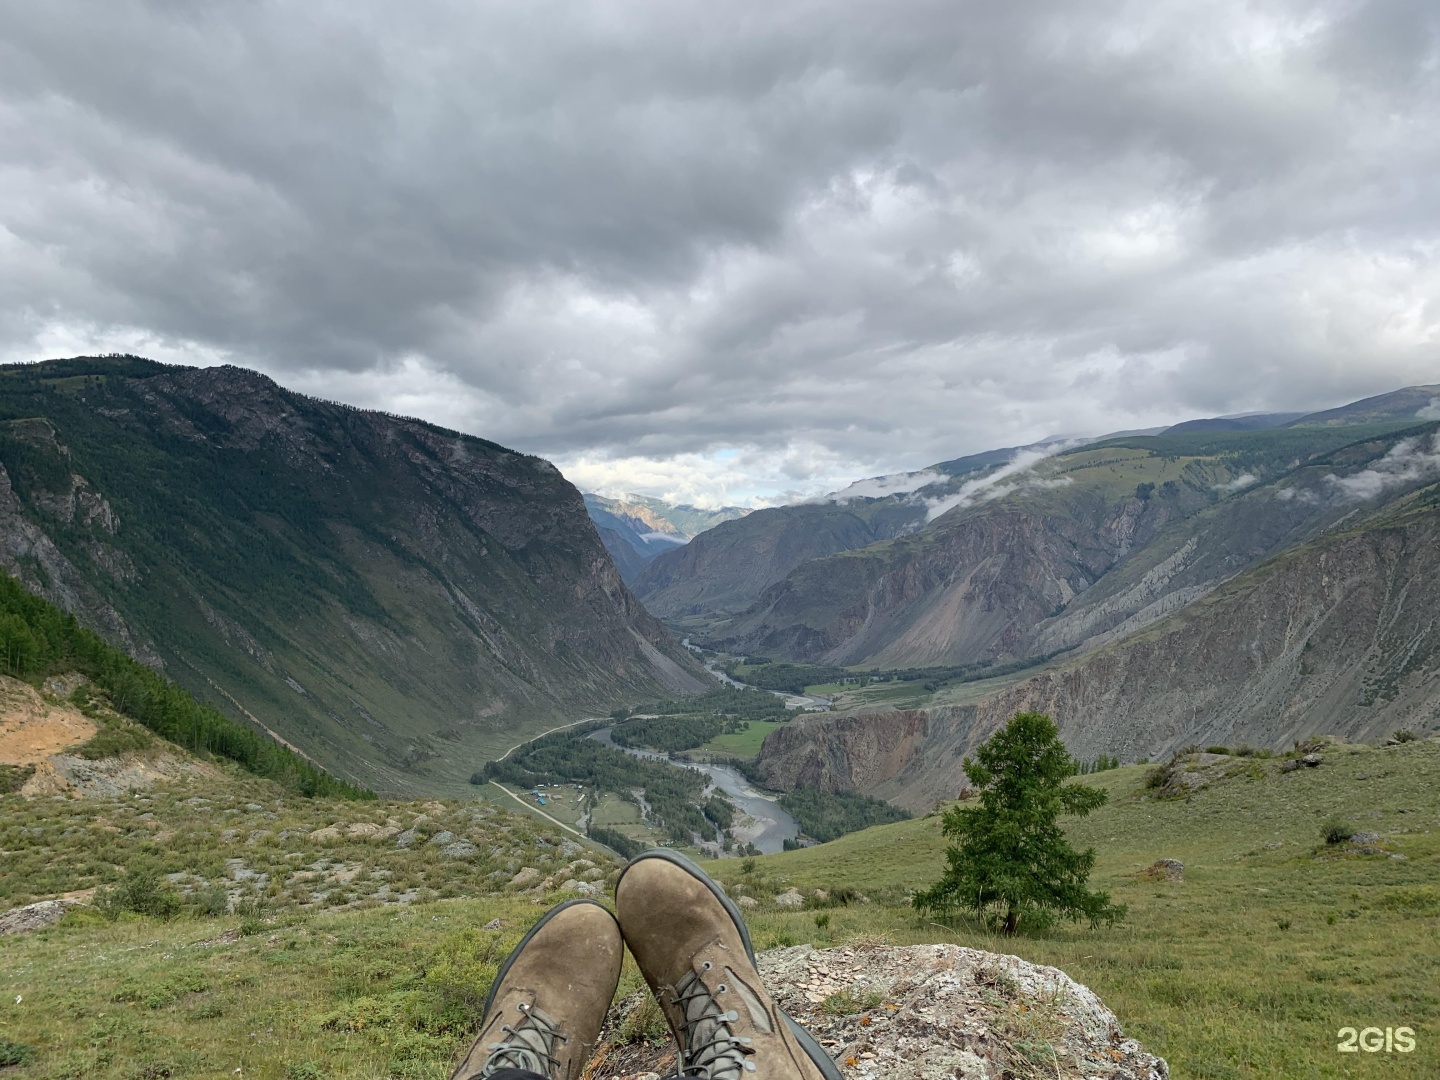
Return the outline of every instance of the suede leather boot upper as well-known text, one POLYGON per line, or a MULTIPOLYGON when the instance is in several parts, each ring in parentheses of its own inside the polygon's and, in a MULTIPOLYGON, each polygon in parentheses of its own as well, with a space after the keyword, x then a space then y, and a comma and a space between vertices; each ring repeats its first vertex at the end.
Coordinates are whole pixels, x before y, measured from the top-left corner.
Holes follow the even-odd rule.
POLYGON ((607 909, 592 901, 573 901, 553 909, 521 940, 495 979, 478 1036, 452 1075, 452 1080, 477 1080, 503 1068, 527 1069, 555 1080, 577 1080, 591 1055, 618 983, 623 955, 623 943, 616 921, 607 909))
POLYGON ((637 858, 625 869, 617 886, 617 914, 625 940, 663 1010, 680 1046, 680 1076, 727 1080, 838 1080, 840 1072, 811 1038, 805 1047, 766 991, 751 957, 743 926, 722 899, 717 887, 692 863, 669 852, 651 852, 637 858))

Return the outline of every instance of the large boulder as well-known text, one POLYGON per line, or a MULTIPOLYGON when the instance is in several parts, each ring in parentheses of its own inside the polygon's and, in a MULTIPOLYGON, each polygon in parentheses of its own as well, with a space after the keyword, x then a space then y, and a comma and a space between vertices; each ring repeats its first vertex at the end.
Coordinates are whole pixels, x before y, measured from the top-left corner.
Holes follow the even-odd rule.
MULTIPOLYGON (((1040 1075, 1069 1080, 1168 1080, 1168 1064, 1124 1035, 1117 1020, 1094 993, 1055 968, 1032 964, 1018 957, 947 945, 816 949, 807 945, 761 953, 758 964, 767 988, 790 1015, 810 1031, 833 1056, 847 1080, 998 1080, 1002 1077, 1040 1075)), ((673 1070, 674 1047, 604 1041, 588 1075, 632 1080, 673 1070)), ((642 1005, 643 995, 633 995, 613 1011, 606 1030, 621 1028, 623 1014, 642 1005)))
POLYGON ((79 901, 64 898, 40 901, 0 913, 0 936, 24 933, 46 928, 58 922, 73 907, 78 905, 79 901))

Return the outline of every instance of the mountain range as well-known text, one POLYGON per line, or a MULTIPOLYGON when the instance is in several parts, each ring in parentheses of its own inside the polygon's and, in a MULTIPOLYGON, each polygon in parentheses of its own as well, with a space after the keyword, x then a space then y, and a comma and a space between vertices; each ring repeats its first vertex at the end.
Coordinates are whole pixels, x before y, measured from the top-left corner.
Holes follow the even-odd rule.
POLYGON ((538 732, 621 703, 703 689, 704 672, 629 592, 595 533, 579 492, 547 461, 416 420, 356 409, 289 392, 262 375, 234 367, 186 368, 112 355, 0 368, 0 565, 31 589, 238 720, 261 727, 342 777, 383 793, 458 791, 479 764, 538 732))
POLYGON ((1054 714, 1074 751, 1084 756, 1158 757, 1198 740, 1278 747, 1317 732, 1372 737, 1400 728, 1440 728, 1435 541, 1439 538, 1440 386, 1419 386, 1316 414, 1188 422, 1159 432, 997 452, 859 484, 823 501, 759 512, 716 528, 652 562, 634 584, 651 610, 723 651, 854 670, 1004 666, 1007 676, 940 688, 921 709, 860 708, 851 716, 814 716, 776 731, 766 743, 759 764, 775 785, 864 791, 920 808, 959 790, 961 757, 1017 709, 1034 707, 1054 714))
POLYGON ((940 463, 918 472, 860 482, 824 500, 763 510, 703 533, 689 544, 659 556, 634 579, 634 590, 652 613, 729 651, 766 653, 794 661, 852 666, 911 667, 1011 661, 1074 647, 1131 610, 1132 600, 1106 600, 1132 574, 1193 541, 1207 570, 1192 569, 1185 579, 1192 589, 1232 575, 1253 561, 1306 538, 1329 522, 1319 506, 1289 504, 1277 515, 1267 503, 1250 526, 1257 536, 1243 548, 1214 529, 1204 542, 1186 530, 1206 526, 1214 509, 1253 488, 1262 489, 1301 465, 1373 435, 1383 440, 1440 414, 1440 386, 1411 388, 1307 417, 1279 414, 1280 426, 1232 429, 1216 421, 1191 421, 1152 435, 1137 434, 1003 449, 940 463))
POLYGON ((1156 758, 1198 740, 1278 747, 1320 731, 1357 737, 1440 728, 1440 594, 1440 386, 1416 386, 1320 413, 1208 418, 1145 432, 998 449, 855 484, 822 499, 750 513, 581 494, 546 461, 429 424, 305 397, 239 367, 186 368, 112 355, 0 368, 0 563, 27 587, 238 720, 264 730, 341 777, 384 793, 456 792, 482 762, 545 730, 619 706, 701 691, 711 683, 671 630, 731 653, 854 671, 920 669, 938 672, 918 706, 866 705, 781 725, 766 741, 757 765, 775 786, 865 791, 919 809, 958 789, 962 756, 1020 707, 1052 712, 1077 755, 1156 758))
POLYGON ((584 493, 584 504, 623 580, 630 582, 657 556, 689 541, 700 533, 722 522, 743 517, 751 511, 740 507, 699 508, 686 504, 673 504, 657 498, 631 494, 613 498, 591 493, 584 493))

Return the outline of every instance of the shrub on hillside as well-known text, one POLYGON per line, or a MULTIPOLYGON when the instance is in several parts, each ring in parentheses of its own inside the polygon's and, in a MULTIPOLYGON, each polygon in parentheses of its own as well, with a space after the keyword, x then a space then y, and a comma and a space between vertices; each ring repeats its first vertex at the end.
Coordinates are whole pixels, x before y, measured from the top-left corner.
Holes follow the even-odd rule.
POLYGON ((21 766, 0 763, 0 795, 8 794, 19 790, 34 774, 36 766, 32 764, 21 766))
POLYGON ((146 730, 138 725, 121 722, 102 722, 97 733, 75 750, 78 755, 89 760, 98 760, 121 755, 128 752, 145 750, 154 745, 155 740, 146 730))
POLYGON ((99 890, 95 893, 93 904, 102 913, 113 919, 126 912, 161 918, 171 918, 178 914, 182 907, 181 896, 157 873, 150 869, 132 868, 119 883, 99 890))
POLYGON ((1330 822, 1322 827, 1322 835, 1327 845, 1339 844, 1350 840, 1354 835, 1354 830, 1342 822, 1330 822))
POLYGON ((0 1038, 0 1068, 24 1065, 34 1058, 34 1050, 29 1045, 0 1038))
POLYGON ((1145 776, 1145 787, 1151 789, 1163 789, 1167 785, 1179 766, 1180 758, 1176 757, 1165 763, 1156 765, 1149 769, 1145 776))

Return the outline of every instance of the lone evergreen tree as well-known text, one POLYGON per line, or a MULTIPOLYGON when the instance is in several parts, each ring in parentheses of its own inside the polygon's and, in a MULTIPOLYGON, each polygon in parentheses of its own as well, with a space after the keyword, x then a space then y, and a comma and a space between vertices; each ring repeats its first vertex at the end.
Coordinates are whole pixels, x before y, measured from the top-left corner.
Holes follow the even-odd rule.
POLYGON ((1067 782, 1080 769, 1059 739, 1056 726, 1044 713, 1019 713, 963 763, 965 774, 980 793, 978 806, 957 805, 943 815, 943 833, 956 843, 946 849, 948 868, 939 882, 913 899, 918 909, 942 916, 964 908, 981 917, 1001 915, 1005 934, 1014 934, 1022 921, 1037 929, 1050 925, 1055 915, 1111 922, 1125 915, 1124 905, 1112 905, 1106 893, 1089 891, 1086 886, 1096 856, 1092 848, 1078 853, 1069 843, 1057 820, 1062 813, 1085 815, 1106 802, 1105 790, 1067 782))

